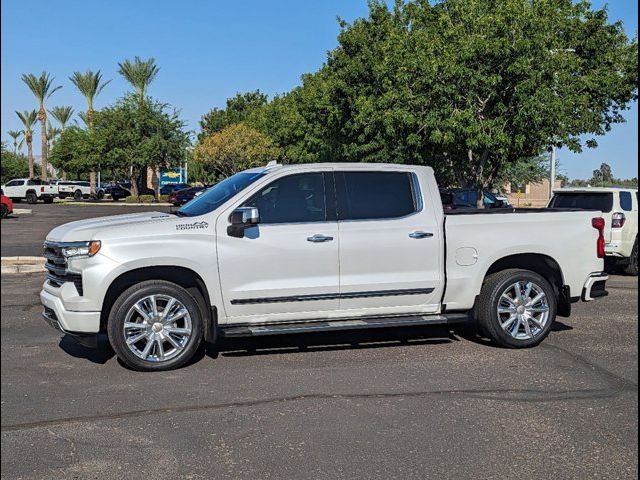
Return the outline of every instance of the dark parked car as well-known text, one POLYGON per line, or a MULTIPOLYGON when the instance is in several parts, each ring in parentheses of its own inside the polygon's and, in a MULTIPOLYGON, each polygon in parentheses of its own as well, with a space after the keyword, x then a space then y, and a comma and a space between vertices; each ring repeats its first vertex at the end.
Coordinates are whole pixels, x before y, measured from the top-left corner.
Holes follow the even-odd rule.
POLYGON ((193 199, 196 195, 196 193, 204 190, 209 187, 203 186, 197 186, 195 187, 191 187, 184 189, 172 192, 169 196, 169 202, 175 206, 179 206, 184 204, 193 199))
POLYGON ((189 185, 185 183, 177 183, 175 184, 168 184, 161 187, 160 192, 161 195, 168 195, 176 191, 184 189, 189 188, 189 185))
MULTIPOLYGON (((440 191, 443 205, 446 210, 473 209, 477 208, 477 192, 472 189, 444 189, 440 191)), ((510 208, 511 206, 506 202, 496 197, 494 193, 487 191, 483 191, 483 200, 484 208, 510 208)))
MULTIPOLYGON (((112 200, 117 201, 124 198, 131 196, 130 187, 131 189, 131 183, 127 182, 122 182, 120 183, 114 184, 107 188, 106 193, 111 196, 112 200)), ((155 196, 154 190, 143 186, 138 186, 139 195, 151 195, 155 196)))

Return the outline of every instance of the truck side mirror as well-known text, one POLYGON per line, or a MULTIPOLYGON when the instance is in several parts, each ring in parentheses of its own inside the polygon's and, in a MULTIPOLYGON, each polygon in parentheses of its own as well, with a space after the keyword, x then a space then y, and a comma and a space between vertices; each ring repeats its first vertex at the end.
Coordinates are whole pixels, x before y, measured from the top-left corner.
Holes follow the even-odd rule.
POLYGON ((227 228, 227 235, 238 238, 243 238, 245 229, 260 224, 260 218, 258 209, 254 207, 239 207, 232 212, 229 218, 231 224, 227 228))

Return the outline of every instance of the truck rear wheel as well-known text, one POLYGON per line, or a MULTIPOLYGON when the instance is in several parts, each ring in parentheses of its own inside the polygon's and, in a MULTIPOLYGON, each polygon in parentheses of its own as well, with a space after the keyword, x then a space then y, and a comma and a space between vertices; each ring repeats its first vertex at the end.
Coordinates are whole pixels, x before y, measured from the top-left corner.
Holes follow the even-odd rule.
POLYGON ((525 348, 537 345, 544 340, 549 333, 556 316, 557 302, 555 291, 548 281, 536 273, 528 270, 510 269, 490 275, 486 278, 475 308, 476 319, 481 330, 497 345, 508 348, 525 348))
POLYGON ((629 264, 626 266, 625 271, 626 274, 634 276, 638 276, 638 243, 637 238, 632 251, 631 257, 629 259, 629 264))
POLYGON ((26 200, 28 204, 36 204, 38 199, 36 193, 32 192, 28 192, 26 195, 26 200))
POLYGON ((73 198, 74 196, 74 200, 81 200, 83 198, 83 194, 82 194, 81 190, 76 190, 74 193, 73 198))
POLYGON ((135 285, 124 291, 115 302, 109 314, 107 329, 110 342, 119 358, 130 368, 141 371, 163 371, 181 367, 191 359, 200 345, 203 335, 203 321, 197 301, 187 290, 171 282, 160 280, 148 280, 135 285))

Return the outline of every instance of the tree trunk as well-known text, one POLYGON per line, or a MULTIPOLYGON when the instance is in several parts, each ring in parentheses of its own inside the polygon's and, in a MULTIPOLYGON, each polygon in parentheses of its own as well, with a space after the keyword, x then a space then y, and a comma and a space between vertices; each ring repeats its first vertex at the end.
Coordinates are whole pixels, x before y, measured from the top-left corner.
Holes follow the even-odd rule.
POLYGON ((480 187, 476 187, 477 201, 476 208, 480 209, 484 208, 484 204, 483 200, 484 198, 483 189, 480 185, 480 187))
POLYGON ((95 168, 92 168, 90 172, 90 195, 93 199, 97 197, 96 178, 96 172, 95 168))
POLYGON ((41 180, 47 180, 48 176, 48 157, 46 121, 46 111, 42 105, 38 114, 41 126, 41 180))
POLYGON ((139 198, 138 182, 138 175, 133 172, 131 173, 129 180, 130 180, 131 188, 131 195, 137 198, 139 198))
POLYGON ((62 180, 67 180, 67 173, 64 169, 62 172, 62 180))
POLYGON ((29 174, 29 178, 33 179, 35 177, 34 166, 33 149, 31 140, 27 141, 28 153, 29 174))

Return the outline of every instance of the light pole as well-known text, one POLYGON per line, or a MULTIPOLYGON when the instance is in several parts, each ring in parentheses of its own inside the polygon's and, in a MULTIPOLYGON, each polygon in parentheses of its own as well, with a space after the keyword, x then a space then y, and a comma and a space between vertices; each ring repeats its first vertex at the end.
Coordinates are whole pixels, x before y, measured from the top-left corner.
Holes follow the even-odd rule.
POLYGON ((549 193, 549 198, 553 197, 553 190, 555 186, 556 172, 556 149, 555 145, 551 145, 550 166, 550 175, 549 182, 550 180, 549 193))

